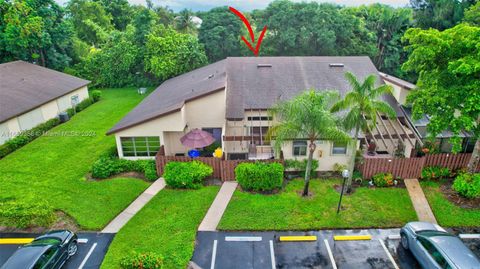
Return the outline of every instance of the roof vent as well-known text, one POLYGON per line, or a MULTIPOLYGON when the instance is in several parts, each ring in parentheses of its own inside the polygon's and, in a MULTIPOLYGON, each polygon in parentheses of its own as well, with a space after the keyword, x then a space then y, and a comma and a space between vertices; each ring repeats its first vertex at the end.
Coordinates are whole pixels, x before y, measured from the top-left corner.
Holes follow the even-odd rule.
POLYGON ((331 63, 330 62, 329 67, 344 67, 344 64, 342 63, 331 63))
POLYGON ((257 64, 257 68, 262 68, 266 67, 271 68, 272 66, 272 64, 257 64))
POLYGON ((210 79, 214 77, 214 74, 210 74, 208 77, 208 79, 210 79))

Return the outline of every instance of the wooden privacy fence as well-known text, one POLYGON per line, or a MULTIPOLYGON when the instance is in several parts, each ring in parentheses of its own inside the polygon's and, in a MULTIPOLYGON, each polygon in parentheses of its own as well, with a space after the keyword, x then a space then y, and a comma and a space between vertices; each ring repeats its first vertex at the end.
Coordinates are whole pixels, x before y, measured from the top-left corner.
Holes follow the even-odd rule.
MULTIPOLYGON (((463 153, 459 154, 449 154, 445 153, 443 154, 433 154, 420 157, 399 159, 391 158, 365 158, 362 165, 360 165, 359 170, 361 171, 364 178, 369 178, 378 173, 384 173, 388 172, 393 174, 395 177, 406 178, 418 178, 421 176, 421 172, 424 167, 431 166, 436 166, 447 167, 451 170, 454 170, 467 167, 471 154, 467 154, 463 153)), ((480 164, 477 170, 480 171, 480 164)))
MULTIPOLYGON (((174 161, 180 162, 199 161, 205 163, 213 168, 213 174, 210 178, 220 179, 223 181, 230 181, 235 180, 235 175, 234 170, 238 164, 247 162, 252 163, 256 160, 223 160, 218 158, 208 157, 204 157, 192 158, 184 156, 163 156, 157 153, 156 158, 156 163, 157 173, 159 176, 163 175, 165 165, 169 162, 174 161)), ((278 162, 283 164, 283 160, 273 159, 269 160, 259 160, 256 162, 265 162, 267 163, 278 162)))

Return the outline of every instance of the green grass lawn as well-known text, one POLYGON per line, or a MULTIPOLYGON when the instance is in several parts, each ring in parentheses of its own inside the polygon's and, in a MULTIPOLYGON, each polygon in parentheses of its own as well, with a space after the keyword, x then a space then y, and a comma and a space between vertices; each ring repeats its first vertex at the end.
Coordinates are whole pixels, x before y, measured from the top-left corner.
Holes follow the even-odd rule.
POLYGON ((425 194, 435 216, 440 225, 448 227, 457 227, 478 226, 480 222, 480 209, 465 209, 458 206, 447 200, 443 194, 440 190, 440 183, 436 182, 421 182, 422 187, 425 194))
POLYGON ((214 199, 219 189, 217 186, 210 186, 195 190, 179 190, 165 189, 160 192, 137 214, 125 225, 115 237, 103 262, 101 269, 120 268, 119 264, 122 258, 133 251, 140 253, 149 252, 155 253, 164 256, 165 266, 162 268, 185 268, 193 253, 196 230, 214 199))
POLYGON ((102 99, 76 115, 68 122, 54 128, 50 131, 55 133, 66 132, 94 132, 95 136, 42 136, 22 148, 0 160, 0 198, 7 198, 24 199, 29 196, 35 199, 47 200, 55 209, 63 211, 75 219, 83 229, 99 229, 103 227, 147 187, 148 183, 134 179, 117 179, 94 182, 87 181, 84 177, 95 160, 108 149, 115 145, 114 136, 105 136, 106 131, 110 128, 144 98, 136 93, 136 89, 129 89, 108 89, 102 91, 102 99))
POLYGON ((335 215, 340 194, 333 189, 333 184, 340 184, 340 180, 312 180, 310 184, 310 192, 313 192, 313 197, 303 198, 300 195, 303 185, 303 180, 297 179, 288 183, 285 190, 278 194, 272 195, 253 194, 242 192, 237 190, 229 204, 219 226, 223 230, 308 230, 326 228, 352 228, 375 227, 399 227, 409 221, 416 220, 417 218, 406 189, 392 188, 379 188, 375 189, 357 188, 353 195, 344 197, 342 204, 343 209, 339 215, 335 215))

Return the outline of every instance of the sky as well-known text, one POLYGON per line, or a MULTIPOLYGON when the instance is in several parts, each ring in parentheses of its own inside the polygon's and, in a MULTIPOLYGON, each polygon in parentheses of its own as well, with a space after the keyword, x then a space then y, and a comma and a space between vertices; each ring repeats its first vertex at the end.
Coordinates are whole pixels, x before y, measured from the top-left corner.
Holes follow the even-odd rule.
MULTIPOLYGON (((202 11, 210 9, 217 6, 231 6, 243 11, 249 11, 255 9, 265 8, 273 0, 197 0, 153 0, 154 5, 167 6, 174 11, 178 11, 185 8, 195 11, 202 11)), ((329 2, 349 6, 356 6, 364 4, 370 4, 378 2, 379 3, 388 4, 395 7, 401 7, 406 6, 409 2, 409 0, 315 0, 318 2, 329 2)), ((132 4, 140 4, 145 5, 146 1, 144 0, 127 0, 132 4)), ((55 0, 59 3, 62 4, 69 0, 55 0)), ((292 0, 295 2, 301 2, 301 0, 292 0)))

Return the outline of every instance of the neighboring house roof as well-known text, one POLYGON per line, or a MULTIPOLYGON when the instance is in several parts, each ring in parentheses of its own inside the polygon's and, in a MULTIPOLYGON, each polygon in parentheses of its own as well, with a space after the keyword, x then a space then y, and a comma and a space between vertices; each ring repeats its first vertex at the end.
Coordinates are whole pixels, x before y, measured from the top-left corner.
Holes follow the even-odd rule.
POLYGON ((83 79, 33 64, 22 61, 16 61, 7 63, 0 64, 0 123, 29 111, 46 103, 71 92, 89 84, 91 82, 83 79))
MULTIPOLYGON (((346 71, 350 71, 361 80, 372 73, 378 75, 377 85, 383 84, 378 72, 368 56, 346 57, 335 57, 307 56, 305 57, 231 57, 184 74, 168 80, 163 83, 140 104, 110 130, 108 134, 114 133, 149 120, 181 109, 184 103, 192 99, 226 88, 226 119, 231 120, 243 119, 245 110, 254 109, 269 109, 276 101, 289 99, 307 89, 314 88, 318 90, 339 90, 342 95, 349 91, 350 87, 344 75, 346 71)), ((387 94, 383 97, 399 114, 398 104, 393 96, 387 94)))
POLYGON ((416 88, 416 85, 413 84, 409 82, 393 76, 380 72, 379 71, 380 76, 385 80, 390 82, 396 85, 404 88, 408 90, 410 90, 416 88))

